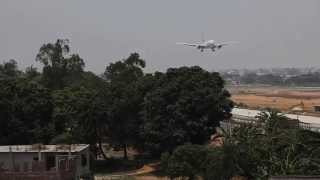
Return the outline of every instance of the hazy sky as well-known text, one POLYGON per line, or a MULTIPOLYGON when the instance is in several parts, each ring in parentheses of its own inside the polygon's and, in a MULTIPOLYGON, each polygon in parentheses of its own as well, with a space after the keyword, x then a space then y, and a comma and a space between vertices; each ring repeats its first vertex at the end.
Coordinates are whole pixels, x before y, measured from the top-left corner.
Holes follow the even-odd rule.
POLYGON ((6 61, 12 58, 17 60, 21 68, 31 65, 38 66, 35 57, 41 45, 50 42, 54 42, 58 38, 70 38, 72 51, 78 53, 86 62, 86 69, 99 73, 103 72, 108 63, 127 57, 132 52, 139 52, 146 61, 148 72, 158 70, 162 71, 169 67, 198 65, 208 70, 227 68, 286 67, 303 67, 320 66, 320 0, 314 0, 178 0, 0 0, 0 61, 6 61), (237 41, 241 43, 227 47, 216 53, 208 51, 203 53, 190 47, 178 46, 175 42, 195 42, 200 41, 202 32, 206 39, 213 39, 219 42, 228 41, 237 41))

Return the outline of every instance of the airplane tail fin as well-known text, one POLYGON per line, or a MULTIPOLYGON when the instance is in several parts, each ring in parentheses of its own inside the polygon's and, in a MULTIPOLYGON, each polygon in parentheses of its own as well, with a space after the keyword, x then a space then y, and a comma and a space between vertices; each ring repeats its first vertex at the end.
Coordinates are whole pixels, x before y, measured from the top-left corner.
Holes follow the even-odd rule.
POLYGON ((205 42, 204 33, 202 31, 201 36, 201 42, 204 43, 205 42))

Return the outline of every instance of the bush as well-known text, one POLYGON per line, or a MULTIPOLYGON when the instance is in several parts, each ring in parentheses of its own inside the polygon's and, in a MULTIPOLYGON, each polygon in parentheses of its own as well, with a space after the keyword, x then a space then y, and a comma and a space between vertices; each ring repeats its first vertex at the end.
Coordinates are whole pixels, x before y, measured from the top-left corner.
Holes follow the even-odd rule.
POLYGON ((171 155, 167 153, 162 154, 161 161, 161 167, 164 172, 171 178, 182 177, 187 177, 191 180, 196 178, 196 176, 201 174, 202 172, 203 162, 205 162, 208 150, 205 146, 198 145, 194 145, 188 144, 190 145, 186 145, 180 146, 174 150, 174 151, 171 155))

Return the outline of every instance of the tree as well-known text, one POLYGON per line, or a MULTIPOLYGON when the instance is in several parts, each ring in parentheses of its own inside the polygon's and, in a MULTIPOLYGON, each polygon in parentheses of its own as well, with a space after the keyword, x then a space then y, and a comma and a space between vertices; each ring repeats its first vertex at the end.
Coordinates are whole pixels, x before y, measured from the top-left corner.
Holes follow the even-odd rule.
POLYGON ((15 60, 11 59, 11 60, 8 61, 10 62, 5 62, 2 64, 0 64, 0 79, 15 78, 19 76, 22 72, 18 70, 17 62, 15 60))
MULTIPOLYGON (((95 120, 94 113, 99 113, 98 110, 93 108, 96 102, 96 96, 97 92, 92 90, 80 87, 82 88, 66 88, 62 90, 55 91, 53 95, 54 99, 54 104, 55 106, 53 115, 55 126, 57 129, 57 134, 70 133, 71 138, 73 142, 69 143, 85 143, 94 144, 98 141, 95 140, 95 120)), ((100 104, 101 107, 104 104, 100 104)))
POLYGON ((0 132, 0 144, 20 144, 43 143, 48 143, 52 136, 53 127, 52 126, 51 116, 53 108, 52 103, 52 99, 48 90, 40 85, 36 83, 17 78, 17 79, 0 80, 0 115, 1 119, 0 124, 1 129, 0 132))
POLYGON ((191 180, 196 179, 196 177, 202 174, 202 168, 206 159, 208 153, 208 149, 204 146, 199 145, 195 145, 187 144, 189 145, 185 145, 177 147, 171 155, 168 153, 164 153, 161 158, 161 166, 163 171, 171 178, 183 177, 187 177, 191 180))
POLYGON ((204 144, 214 132, 220 121, 229 116, 232 106, 232 101, 229 99, 230 95, 224 88, 224 82, 218 73, 210 73, 196 66, 190 67, 172 68, 168 69, 166 73, 156 73, 147 81, 147 85, 151 87, 144 99, 144 104, 142 113, 144 121, 141 134, 144 139, 146 149, 156 155, 166 151, 171 152, 178 146, 189 142, 193 144, 204 144))
POLYGON ((292 126, 290 120, 278 111, 273 109, 269 109, 263 112, 257 117, 264 123, 260 124, 256 124, 244 125, 234 129, 231 139, 236 148, 246 153, 238 156, 239 157, 246 157, 246 162, 253 162, 251 163, 239 164, 244 173, 248 177, 266 179, 272 175, 314 175, 319 173, 320 162, 318 161, 319 157, 318 153, 319 147, 318 149, 320 134, 306 130, 299 129, 296 125, 292 126))
POLYGON ((267 179, 271 176, 284 175, 315 175, 319 174, 320 160, 319 162, 320 142, 320 133, 310 131, 297 128, 290 126, 282 126, 278 121, 282 121, 284 116, 275 110, 268 110, 261 114, 264 123, 260 123, 244 124, 234 128, 232 134, 228 134, 224 133, 224 141, 222 146, 216 147, 209 147, 189 145, 177 147, 172 154, 167 153, 163 154, 161 164, 165 173, 172 178, 179 177, 189 177, 193 178, 199 176, 203 179, 230 179, 233 177, 245 177, 248 179, 267 179), (197 153, 196 149, 200 150, 197 153))
POLYGON ((66 39, 59 39, 53 44, 51 43, 45 44, 40 48, 39 52, 36 57, 36 61, 40 62, 44 65, 43 70, 43 82, 46 87, 53 89, 60 89, 68 85, 74 81, 83 71, 85 65, 83 59, 77 54, 69 54, 70 52, 69 41, 66 39))
POLYGON ((287 80, 286 78, 286 82, 288 85, 299 86, 319 86, 320 82, 320 73, 318 72, 314 72, 316 73, 310 73, 298 75, 290 77, 287 80))
POLYGON ((113 145, 119 145, 123 148, 124 152, 124 158, 127 159, 127 148, 129 144, 135 144, 137 141, 139 133, 139 127, 141 122, 139 113, 141 109, 143 98, 142 93, 138 89, 138 83, 139 79, 143 78, 144 73, 142 69, 145 67, 145 62, 140 57, 138 53, 132 53, 128 58, 121 61, 117 61, 116 63, 111 63, 106 69, 104 76, 108 84, 110 100, 109 106, 108 125, 108 135, 113 145))
POLYGON ((264 84, 278 85, 282 85, 283 81, 281 77, 279 75, 269 74, 264 74, 266 75, 261 75, 259 76, 257 81, 259 82, 257 83, 264 84))
POLYGON ((230 179, 236 176, 243 176, 253 178, 250 173, 255 173, 256 167, 255 159, 251 159, 249 152, 233 143, 229 142, 225 142, 225 144, 221 147, 209 147, 202 145, 191 145, 191 144, 179 146, 174 150, 172 154, 167 153, 163 153, 161 159, 161 167, 163 172, 171 178, 175 178, 180 177, 184 178, 186 177, 191 180, 194 179, 202 179, 209 180, 214 179, 221 180, 230 179))
POLYGON ((93 148, 99 143, 99 149, 101 153, 103 153, 101 144, 102 142, 102 138, 105 132, 106 126, 106 122, 108 115, 108 101, 102 91, 98 91, 93 89, 88 89, 84 87, 80 87, 76 88, 66 88, 62 90, 58 90, 53 92, 54 104, 53 120, 56 128, 56 135, 50 143, 55 143, 55 142, 71 144, 74 143, 84 143, 91 144, 93 148))
POLYGON ((293 120, 288 118, 278 110, 276 109, 268 108, 264 111, 263 111, 257 115, 258 120, 265 124, 265 129, 267 133, 274 133, 279 130, 281 131, 283 129, 287 128, 298 127, 298 120, 293 120))
POLYGON ((37 80, 35 81, 39 82, 39 81, 38 79, 41 78, 41 73, 37 71, 37 68, 35 68, 32 66, 28 67, 27 67, 25 71, 24 75, 27 79, 32 80, 37 79, 37 80))
POLYGON ((239 158, 241 158, 240 154, 238 153, 240 152, 234 145, 230 144, 224 144, 223 147, 217 147, 212 149, 207 152, 208 153, 206 158, 204 162, 203 169, 204 169, 202 173, 203 175, 203 179, 208 180, 212 179, 223 180, 230 179, 235 176, 239 174, 241 171, 241 167, 239 167, 239 158))
POLYGON ((255 73, 246 73, 248 74, 244 74, 240 79, 242 83, 248 84, 252 84, 256 83, 257 79, 258 79, 258 75, 255 73))

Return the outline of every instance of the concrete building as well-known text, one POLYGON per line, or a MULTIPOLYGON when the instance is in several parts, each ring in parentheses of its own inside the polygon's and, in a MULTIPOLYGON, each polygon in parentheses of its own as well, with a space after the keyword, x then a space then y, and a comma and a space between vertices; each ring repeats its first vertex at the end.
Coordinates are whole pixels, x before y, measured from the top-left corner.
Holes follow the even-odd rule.
POLYGON ((314 105, 314 111, 316 112, 320 112, 320 105, 316 105, 315 107, 314 105))
POLYGON ((35 145, 22 145, 0 146, 0 172, 32 172, 36 171, 41 172, 51 172, 58 171, 62 169, 70 169, 72 168, 75 179, 79 179, 80 177, 85 175, 90 174, 90 154, 89 145, 85 144, 59 145, 42 145, 39 144, 35 145), (41 165, 36 170, 35 164, 41 165))

